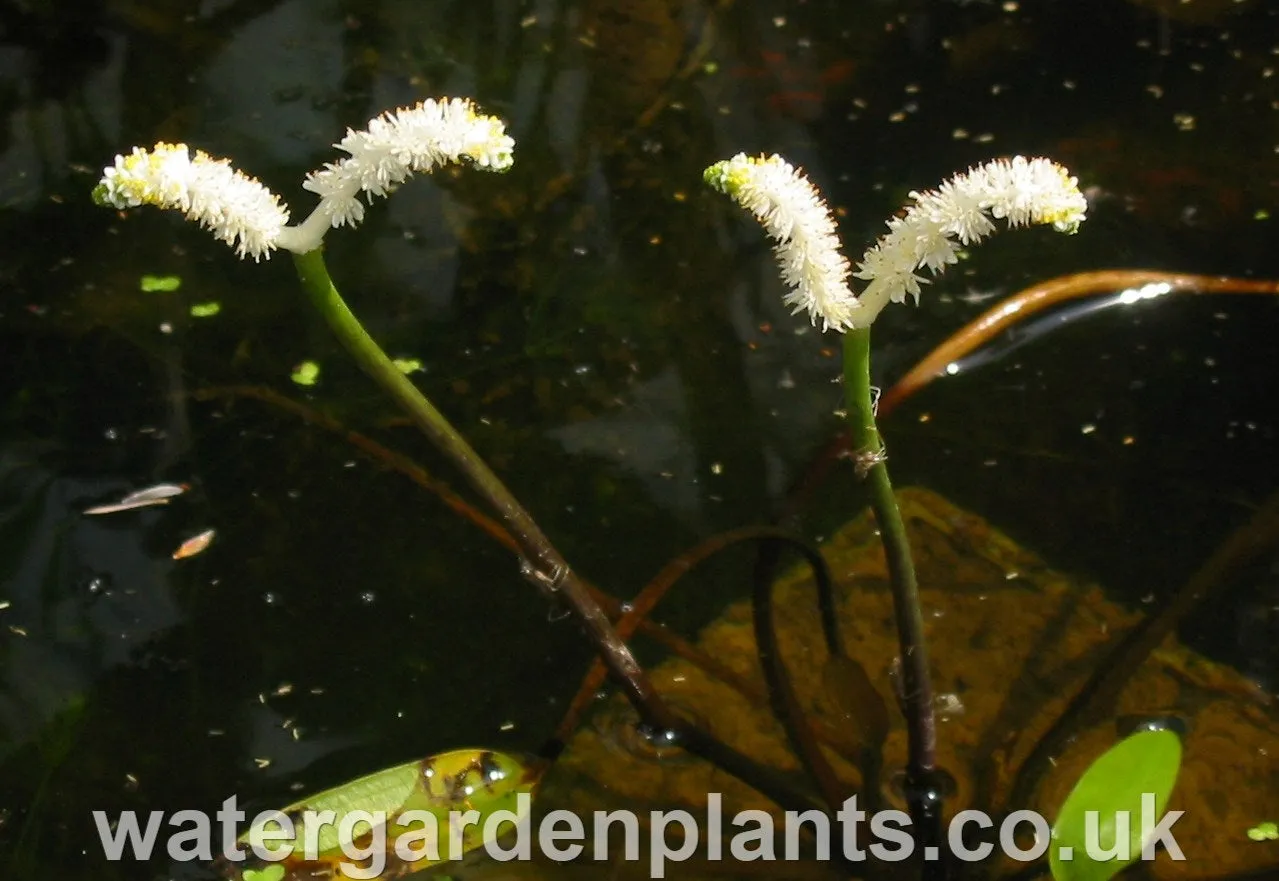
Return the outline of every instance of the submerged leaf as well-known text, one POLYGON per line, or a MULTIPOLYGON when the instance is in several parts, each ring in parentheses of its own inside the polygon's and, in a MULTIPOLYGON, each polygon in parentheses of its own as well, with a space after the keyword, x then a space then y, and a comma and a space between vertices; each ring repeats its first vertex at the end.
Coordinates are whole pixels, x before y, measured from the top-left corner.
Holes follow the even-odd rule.
POLYGON ((1176 732, 1165 730, 1141 730, 1111 747, 1088 767, 1061 807, 1052 832, 1053 843, 1050 854, 1051 874, 1056 881, 1106 881, 1141 857, 1143 829, 1152 829, 1163 815, 1178 774, 1181 760, 1181 742, 1176 732))
POLYGON ((840 654, 830 655, 823 668, 821 696, 830 713, 839 719, 839 730, 849 738, 847 745, 859 749, 879 750, 887 736, 889 728, 889 716, 884 700, 871 681, 863 666, 852 658, 840 654))

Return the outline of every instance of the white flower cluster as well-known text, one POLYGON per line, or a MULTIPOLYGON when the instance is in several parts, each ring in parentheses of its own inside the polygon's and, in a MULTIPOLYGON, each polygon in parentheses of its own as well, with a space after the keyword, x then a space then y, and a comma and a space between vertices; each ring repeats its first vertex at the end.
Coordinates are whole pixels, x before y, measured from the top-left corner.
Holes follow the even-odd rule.
POLYGON ((479 166, 499 171, 508 169, 513 162, 514 142, 498 119, 479 114, 469 100, 455 99, 439 102, 430 99, 412 108, 389 112, 370 121, 367 131, 350 131, 335 147, 351 155, 309 175, 302 186, 322 197, 318 209, 334 227, 361 222, 364 210, 357 196, 364 191, 369 198, 386 196, 413 174, 431 171, 435 166, 469 159, 479 166))
POLYGON ((917 272, 925 267, 935 276, 957 260, 957 248, 978 242, 997 229, 992 219, 1005 219, 1010 228, 1032 224, 1052 224, 1058 231, 1074 233, 1085 217, 1087 204, 1075 181, 1063 167, 1044 158, 997 160, 954 176, 935 191, 909 194, 915 204, 888 222, 889 232, 864 254, 853 276, 869 283, 859 295, 854 296, 847 286, 848 263, 840 254, 831 214, 810 182, 778 156, 757 159, 741 155, 707 168, 706 180, 753 213, 776 241, 776 254, 786 284, 791 287, 785 302, 810 312, 813 323, 842 331, 869 326, 888 302, 904 302, 908 293, 918 299, 924 279, 917 272))
POLYGON ((783 300, 793 308, 793 314, 807 309, 814 326, 821 319, 823 331, 833 328, 841 330, 852 325, 854 311, 860 308, 848 285, 850 264, 842 254, 835 224, 828 208, 813 185, 781 157, 755 158, 741 154, 711 166, 704 173, 705 181, 714 188, 729 195, 754 214, 777 244, 775 254, 783 280, 791 288, 783 300))
POLYGON ((187 145, 162 143, 149 151, 135 147, 129 156, 117 156, 114 166, 107 168, 93 196, 98 203, 122 209, 148 204, 181 211, 191 220, 212 231, 216 238, 235 247, 240 258, 251 255, 257 261, 274 247, 290 216, 278 198, 259 182, 233 169, 228 161, 215 159, 200 151, 192 157, 187 145))
POLYGON ((871 321, 888 302, 903 302, 909 292, 918 303, 920 284, 927 281, 915 273, 925 267, 935 276, 957 261, 957 248, 979 242, 997 229, 992 219, 1005 219, 1010 228, 1034 224, 1052 224, 1057 231, 1074 233, 1085 217, 1087 204, 1073 177, 1061 166, 1045 158, 995 160, 947 180, 935 191, 908 194, 915 203, 901 216, 888 220, 889 232, 865 253, 854 276, 869 281, 858 300, 871 312, 867 317, 871 321))
POLYGON ((224 241, 235 246, 238 254, 258 260, 278 247, 300 253, 317 249, 329 228, 358 224, 365 214, 358 195, 385 196, 415 173, 428 172, 438 165, 468 159, 480 167, 500 171, 512 165, 514 143, 499 119, 480 114, 469 100, 451 99, 439 102, 430 100, 374 118, 365 131, 349 131, 337 147, 351 155, 308 175, 302 186, 320 196, 320 204, 302 224, 287 227, 289 213, 278 198, 259 182, 232 168, 228 160, 213 158, 198 150, 192 158, 187 145, 159 143, 151 151, 135 147, 129 156, 118 156, 93 192, 97 203, 123 209, 146 204, 180 210, 224 241))

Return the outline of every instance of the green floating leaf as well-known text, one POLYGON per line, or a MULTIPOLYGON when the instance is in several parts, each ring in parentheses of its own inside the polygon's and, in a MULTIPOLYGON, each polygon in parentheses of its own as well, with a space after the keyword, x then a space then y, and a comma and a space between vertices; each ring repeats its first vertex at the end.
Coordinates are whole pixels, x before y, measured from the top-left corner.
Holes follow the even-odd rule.
POLYGON ((360 865, 362 878, 397 878, 473 852, 502 837, 527 816, 544 765, 488 750, 469 749, 449 752, 386 769, 304 798, 259 822, 241 835, 237 841, 248 854, 256 847, 273 854, 269 859, 260 854, 250 857, 251 865, 229 866, 223 876, 236 881, 297 881, 343 877, 342 865, 360 865), (466 824, 452 831, 450 812, 476 812, 466 824), (371 864, 379 867, 374 874, 363 874, 371 864), (278 821, 284 816, 292 828, 278 821))
POLYGON ((283 866, 277 864, 273 864, 259 870, 251 869, 247 869, 243 872, 242 877, 243 881, 281 881, 285 874, 285 870, 283 866))
POLYGON ((1248 838, 1255 841, 1279 840, 1279 824, 1270 821, 1266 821, 1258 824, 1247 831, 1248 838))
POLYGON ((143 275, 140 280, 140 289, 144 292, 170 292, 178 290, 182 284, 179 276, 165 276, 143 275))
POLYGON ((317 382, 321 368, 317 362, 308 360, 302 362, 295 367, 291 375, 292 382, 304 386, 312 386, 317 382))
POLYGON ((1163 815, 1179 771, 1181 759, 1181 741, 1171 730, 1142 730, 1126 738, 1096 759, 1083 774, 1061 807, 1051 835, 1050 868, 1054 881, 1107 881, 1142 856, 1142 809, 1147 810, 1149 826, 1153 827, 1163 815))
POLYGON ((193 304, 190 308, 190 313, 192 317, 200 318, 216 316, 221 310, 220 302, 215 301, 199 304, 193 304))

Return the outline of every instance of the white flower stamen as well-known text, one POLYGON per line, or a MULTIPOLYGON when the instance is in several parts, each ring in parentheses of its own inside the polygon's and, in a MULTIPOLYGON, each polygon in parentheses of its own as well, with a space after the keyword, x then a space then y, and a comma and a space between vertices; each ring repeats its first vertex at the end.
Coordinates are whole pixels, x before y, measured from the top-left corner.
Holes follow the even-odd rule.
POLYGON ((908 294, 918 299, 926 279, 918 273, 925 268, 934 276, 956 261, 958 248, 978 242, 997 229, 993 219, 1005 219, 1010 228, 1032 224, 1051 224, 1059 231, 1073 233, 1085 218, 1087 204, 1075 181, 1063 167, 1044 158, 997 160, 954 176, 935 191, 910 193, 913 203, 902 216, 888 220, 889 232, 864 254, 852 276, 869 282, 855 297, 848 287, 848 262, 839 252, 840 244, 831 215, 812 184, 779 156, 753 159, 740 155, 707 168, 706 181, 752 212, 776 241, 776 254, 784 282, 791 288, 784 300, 798 311, 807 307, 815 325, 820 318, 823 329, 849 330, 869 326, 888 302, 904 302, 908 294))

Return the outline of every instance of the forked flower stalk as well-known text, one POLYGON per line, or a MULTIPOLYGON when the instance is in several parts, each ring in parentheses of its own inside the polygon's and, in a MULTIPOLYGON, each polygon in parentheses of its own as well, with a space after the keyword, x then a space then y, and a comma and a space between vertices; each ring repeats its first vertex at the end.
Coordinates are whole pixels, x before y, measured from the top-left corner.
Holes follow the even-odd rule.
POLYGON ((937 190, 909 193, 913 203, 887 222, 890 231, 864 253, 854 273, 842 253, 832 213, 818 191, 797 169, 780 156, 752 157, 741 154, 706 168, 705 181, 750 211, 773 240, 775 256, 788 291, 783 300, 797 312, 808 311, 812 325, 844 333, 843 379, 855 472, 866 482, 885 553, 893 594, 900 663, 902 706, 908 733, 906 795, 916 827, 927 845, 942 843, 935 763, 936 729, 932 686, 916 575, 906 530, 888 474, 886 450, 876 424, 870 372, 870 327, 886 304, 920 297, 924 269, 934 276, 958 260, 958 248, 979 242, 997 229, 995 220, 1004 219, 1010 228, 1041 223, 1072 234, 1085 218, 1087 204, 1073 177, 1060 165, 1043 158, 993 161, 946 180, 937 190), (860 294, 851 291, 849 276, 868 282, 860 294))

